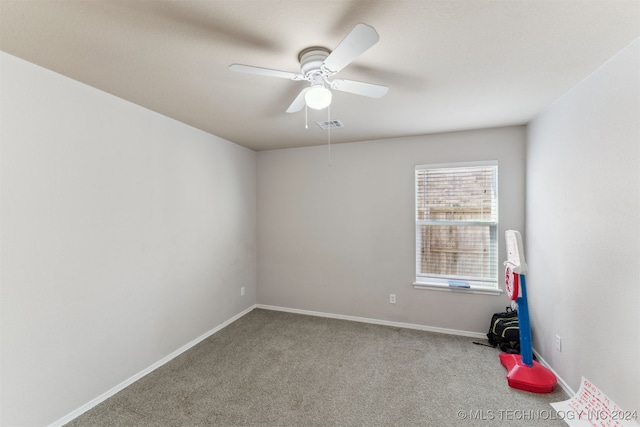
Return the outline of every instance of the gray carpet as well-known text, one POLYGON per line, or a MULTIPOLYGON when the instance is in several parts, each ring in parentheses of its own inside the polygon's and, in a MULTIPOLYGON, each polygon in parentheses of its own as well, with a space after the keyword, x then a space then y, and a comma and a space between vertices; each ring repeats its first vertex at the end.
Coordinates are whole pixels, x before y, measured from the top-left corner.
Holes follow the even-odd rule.
POLYGON ((462 426, 467 425, 506 426, 567 425, 553 413, 550 403, 569 398, 559 387, 551 394, 536 394, 509 388, 505 378, 506 371, 499 362, 498 350, 472 344, 475 339, 406 329, 257 309, 222 330, 69 423, 72 427, 91 426, 462 426))

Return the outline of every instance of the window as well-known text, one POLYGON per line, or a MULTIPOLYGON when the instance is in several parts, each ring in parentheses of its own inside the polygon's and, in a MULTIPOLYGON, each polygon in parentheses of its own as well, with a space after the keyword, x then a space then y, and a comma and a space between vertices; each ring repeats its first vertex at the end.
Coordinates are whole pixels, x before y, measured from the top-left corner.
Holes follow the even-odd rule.
POLYGON ((474 288, 488 288, 497 289, 498 254, 497 235, 498 218, 497 207, 497 162, 446 165, 424 165, 415 167, 416 221, 416 285, 431 285, 439 287, 474 288))

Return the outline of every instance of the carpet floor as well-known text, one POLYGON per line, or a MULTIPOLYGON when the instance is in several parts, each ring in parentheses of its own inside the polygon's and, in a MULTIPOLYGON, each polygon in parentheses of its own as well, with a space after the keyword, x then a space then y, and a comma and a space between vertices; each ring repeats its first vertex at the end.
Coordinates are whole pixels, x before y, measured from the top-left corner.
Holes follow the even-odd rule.
POLYGON ((506 371, 498 361, 499 350, 472 344, 478 339, 259 309, 256 309, 67 424, 71 427, 98 426, 438 426, 565 426, 548 403, 569 398, 558 386, 550 394, 537 394, 510 388, 505 378, 506 371))

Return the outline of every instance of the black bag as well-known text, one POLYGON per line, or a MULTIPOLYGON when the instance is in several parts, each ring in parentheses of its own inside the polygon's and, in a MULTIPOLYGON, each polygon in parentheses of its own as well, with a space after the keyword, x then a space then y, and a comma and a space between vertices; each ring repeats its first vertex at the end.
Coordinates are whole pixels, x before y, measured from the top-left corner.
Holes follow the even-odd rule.
POLYGON ((490 327, 487 336, 489 343, 494 347, 499 347, 501 351, 508 353, 520 354, 520 342, 519 325, 517 311, 513 310, 509 307, 506 307, 506 312, 496 313, 492 316, 490 327))

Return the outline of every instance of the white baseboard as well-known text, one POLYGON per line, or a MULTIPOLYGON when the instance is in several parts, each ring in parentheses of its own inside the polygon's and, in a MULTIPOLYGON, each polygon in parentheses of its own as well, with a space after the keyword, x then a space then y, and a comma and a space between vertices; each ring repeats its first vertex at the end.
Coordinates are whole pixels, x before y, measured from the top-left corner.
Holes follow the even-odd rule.
POLYGON ((276 311, 280 311, 314 316, 353 321, 380 325, 419 330, 439 333, 485 339, 487 338, 486 334, 475 332, 452 329, 435 327, 423 325, 399 322, 390 321, 367 318, 329 313, 304 310, 269 305, 257 304, 256 308, 276 311))
POLYGON ((252 311, 256 306, 254 305, 229 319, 202 335, 181 347, 150 366, 136 374, 68 414, 53 423, 48 427, 60 427, 68 423, 90 409, 99 404, 120 391, 168 362, 196 345, 240 318, 252 311))

